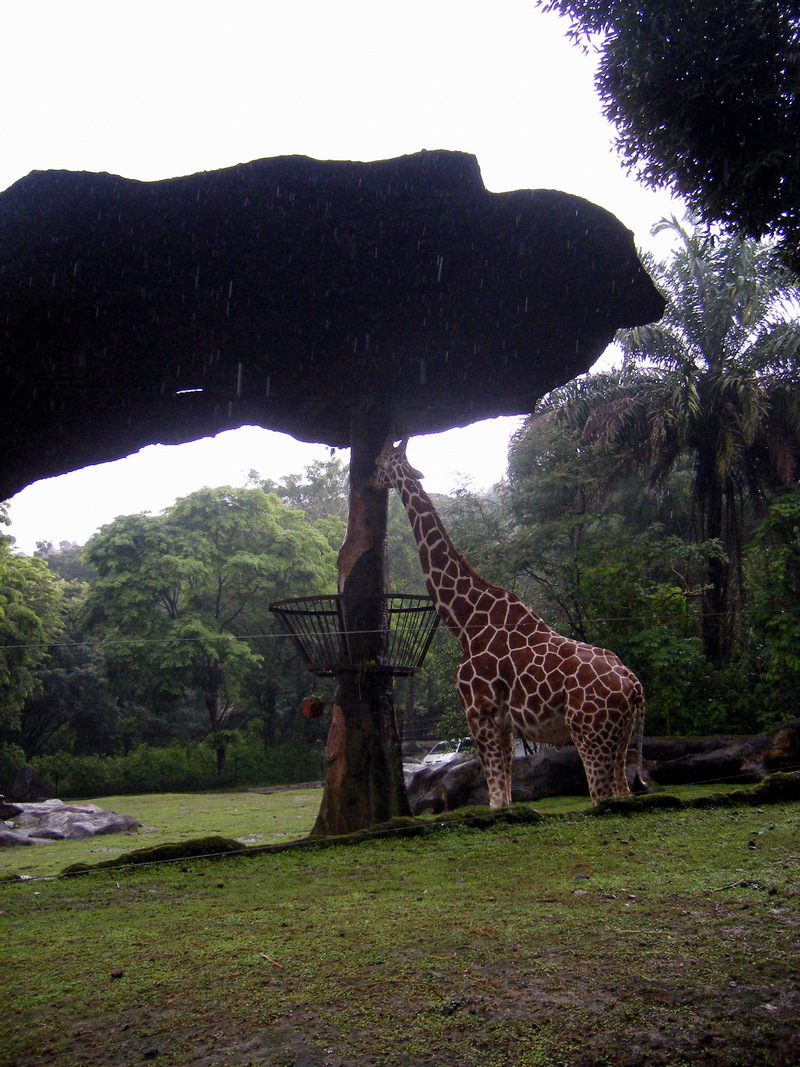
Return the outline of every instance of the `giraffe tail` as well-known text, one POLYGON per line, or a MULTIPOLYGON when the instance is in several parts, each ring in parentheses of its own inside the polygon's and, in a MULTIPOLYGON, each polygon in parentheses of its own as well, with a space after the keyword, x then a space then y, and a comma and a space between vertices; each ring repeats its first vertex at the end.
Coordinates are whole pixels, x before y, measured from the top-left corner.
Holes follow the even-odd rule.
POLYGON ((637 733, 636 748, 636 759, 635 770, 632 785, 633 794, 649 793, 650 788, 645 780, 643 766, 643 746, 645 711, 645 700, 643 692, 640 687, 635 697, 636 705, 636 711, 634 725, 634 729, 637 733))

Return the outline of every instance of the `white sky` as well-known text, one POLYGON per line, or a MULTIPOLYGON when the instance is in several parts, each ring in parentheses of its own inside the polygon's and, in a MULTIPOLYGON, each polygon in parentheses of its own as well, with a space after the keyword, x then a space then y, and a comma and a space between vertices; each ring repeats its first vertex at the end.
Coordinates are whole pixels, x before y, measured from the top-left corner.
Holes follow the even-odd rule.
MULTIPOLYGON (((564 22, 536 10, 531 0, 188 0, 29 0, 4 5, 0 60, 0 190, 37 168, 105 171, 150 181, 274 155, 298 153, 318 158, 372 160, 428 149, 457 149, 477 154, 486 187, 496 192, 520 188, 558 188, 602 204, 633 230, 639 246, 661 253, 648 234, 657 219, 683 209, 666 195, 646 191, 622 170, 593 88, 594 58, 567 44, 564 22)), ((11 500, 10 514, 18 548, 31 553, 37 540, 85 542, 94 530, 120 514, 159 510, 202 485, 242 484, 251 467, 272 478, 301 471, 312 459, 328 457, 329 449, 247 427, 182 447, 151 446, 131 458, 31 485, 11 500)), ((412 441, 408 454, 425 474, 429 491, 448 492, 465 478, 483 490, 504 476, 508 436, 521 420, 499 420, 412 441)))

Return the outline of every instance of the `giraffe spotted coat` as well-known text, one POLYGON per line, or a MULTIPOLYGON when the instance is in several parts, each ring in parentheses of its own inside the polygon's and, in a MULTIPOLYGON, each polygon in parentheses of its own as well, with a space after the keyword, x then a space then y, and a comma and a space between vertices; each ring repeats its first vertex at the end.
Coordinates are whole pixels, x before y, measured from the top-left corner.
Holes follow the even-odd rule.
POLYGON ((626 753, 635 724, 639 726, 639 762, 641 767, 641 731, 644 714, 644 694, 639 680, 612 652, 566 638, 553 630, 512 592, 486 582, 455 549, 433 505, 420 484, 421 474, 410 466, 405 455, 405 442, 396 447, 389 441, 378 458, 372 483, 375 488, 395 488, 400 495, 413 528, 428 589, 440 616, 461 647, 463 657, 454 679, 486 776, 491 807, 496 808, 510 805, 513 735, 528 741, 559 745, 573 741, 585 768, 592 802, 631 795, 626 774, 626 753))

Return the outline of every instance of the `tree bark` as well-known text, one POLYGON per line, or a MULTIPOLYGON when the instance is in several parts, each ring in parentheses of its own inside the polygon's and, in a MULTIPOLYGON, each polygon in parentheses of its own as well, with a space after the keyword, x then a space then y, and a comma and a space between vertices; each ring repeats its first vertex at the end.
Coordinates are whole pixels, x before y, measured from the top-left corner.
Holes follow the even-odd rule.
POLYGON ((368 484, 374 470, 374 463, 388 433, 389 420, 367 403, 354 421, 351 439, 350 502, 347 536, 339 554, 339 584, 352 667, 339 673, 327 750, 327 770, 323 799, 311 836, 327 836, 349 833, 410 812, 403 776, 401 747, 397 729, 391 674, 379 669, 385 661, 387 627, 385 596, 388 586, 386 543, 388 491, 372 489, 368 484))
MULTIPOLYGON (((724 663, 729 657, 728 585, 729 581, 729 559, 713 551, 707 562, 707 586, 702 595, 702 639, 705 656, 714 664, 724 663)), ((703 540, 716 541, 728 552, 729 546, 726 541, 723 519, 724 495, 717 473, 713 468, 714 452, 704 458, 704 472, 702 476, 703 495, 701 499, 703 540)))

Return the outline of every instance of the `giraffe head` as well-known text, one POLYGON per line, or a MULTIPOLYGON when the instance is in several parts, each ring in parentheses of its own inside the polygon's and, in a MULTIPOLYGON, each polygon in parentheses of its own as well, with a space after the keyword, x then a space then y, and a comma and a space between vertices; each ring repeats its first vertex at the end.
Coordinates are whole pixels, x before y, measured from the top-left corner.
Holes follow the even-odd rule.
POLYGON ((406 450, 408 438, 403 439, 398 445, 394 444, 393 439, 389 438, 384 445, 376 460, 375 470, 368 484, 372 489, 387 489, 395 486, 397 481, 403 476, 420 479, 424 476, 409 464, 406 455, 406 450))

